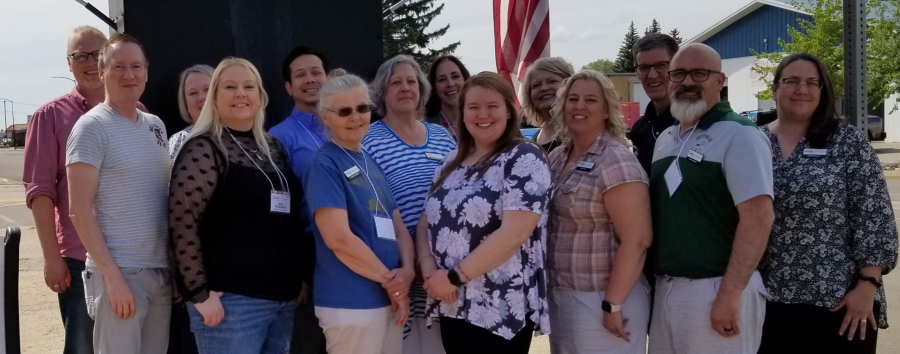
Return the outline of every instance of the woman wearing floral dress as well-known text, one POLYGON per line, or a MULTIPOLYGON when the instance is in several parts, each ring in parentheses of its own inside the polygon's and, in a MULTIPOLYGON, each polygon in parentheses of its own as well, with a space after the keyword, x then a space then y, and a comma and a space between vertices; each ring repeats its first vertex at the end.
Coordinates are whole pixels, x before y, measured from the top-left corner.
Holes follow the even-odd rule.
POLYGON ((773 298, 767 305, 760 353, 876 353, 877 328, 887 328, 886 301, 881 279, 897 264, 898 241, 892 206, 878 159, 867 139, 859 130, 838 120, 835 114, 832 86, 820 60, 806 52, 787 56, 777 68, 772 89, 777 103, 778 120, 762 128, 770 139, 773 155, 775 202, 776 217, 766 253, 760 265, 765 284, 773 298))
POLYGON ((426 313, 431 318, 440 317, 443 346, 448 354, 505 353, 527 353, 533 332, 549 333, 545 268, 546 212, 550 194, 550 173, 542 148, 523 138, 517 127, 513 92, 502 77, 494 73, 481 73, 471 78, 463 87, 461 107, 463 116, 458 150, 447 155, 437 172, 434 184, 425 205, 425 212, 418 225, 418 258, 429 297, 426 313))

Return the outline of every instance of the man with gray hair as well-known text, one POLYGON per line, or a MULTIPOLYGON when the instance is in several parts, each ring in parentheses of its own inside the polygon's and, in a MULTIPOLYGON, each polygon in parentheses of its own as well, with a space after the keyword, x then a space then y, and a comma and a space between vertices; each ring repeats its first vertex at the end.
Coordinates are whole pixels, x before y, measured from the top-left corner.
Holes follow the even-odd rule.
POLYGON ((668 129, 660 136, 654 152, 650 185, 655 250, 652 254, 657 275, 654 309, 651 322, 649 353, 654 354, 747 354, 756 353, 760 344, 767 294, 757 267, 766 246, 774 218, 772 160, 768 140, 751 121, 735 113, 726 102, 720 102, 720 91, 725 82, 720 55, 704 44, 691 44, 684 47, 674 56, 668 72, 671 112, 679 124, 668 129))
POLYGON ((631 126, 628 137, 636 148, 636 156, 647 174, 650 175, 651 163, 655 144, 660 134, 676 122, 669 109, 670 101, 668 89, 669 80, 666 73, 672 58, 678 50, 678 44, 669 34, 654 33, 643 36, 634 46, 633 53, 635 64, 635 72, 645 92, 651 101, 646 107, 644 115, 631 126))

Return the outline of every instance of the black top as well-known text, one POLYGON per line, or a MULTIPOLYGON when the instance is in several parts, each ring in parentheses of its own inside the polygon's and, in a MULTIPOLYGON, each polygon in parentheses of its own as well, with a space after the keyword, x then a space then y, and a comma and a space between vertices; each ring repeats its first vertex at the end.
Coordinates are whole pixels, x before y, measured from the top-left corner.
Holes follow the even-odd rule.
MULTIPOLYGON (((556 148, 562 145, 562 141, 558 138, 556 138, 545 144, 540 144, 538 143, 549 156, 550 151, 551 152, 556 148)), ((537 142, 537 137, 540 133, 542 129, 541 127, 534 135, 533 140, 536 144, 537 142)))
POLYGON ((647 105, 645 113, 641 118, 634 123, 629 132, 628 137, 636 149, 636 155, 641 165, 649 177, 651 167, 654 148, 657 137, 666 129, 675 124, 676 120, 672 116, 669 109, 664 110, 661 114, 657 114, 655 107, 652 102, 647 105))
POLYGON ((170 233, 176 253, 178 283, 188 299, 203 289, 207 289, 274 301, 290 301, 299 295, 302 281, 310 281, 314 259, 314 240, 302 230, 300 207, 303 196, 302 186, 292 172, 283 148, 273 137, 266 135, 274 163, 285 179, 280 178, 272 164, 259 149, 251 132, 232 131, 234 140, 226 129, 221 139, 226 152, 219 149, 208 135, 195 137, 185 143, 174 163, 170 185, 169 218, 170 233), (277 191, 290 190, 290 214, 271 213, 272 184, 277 191))

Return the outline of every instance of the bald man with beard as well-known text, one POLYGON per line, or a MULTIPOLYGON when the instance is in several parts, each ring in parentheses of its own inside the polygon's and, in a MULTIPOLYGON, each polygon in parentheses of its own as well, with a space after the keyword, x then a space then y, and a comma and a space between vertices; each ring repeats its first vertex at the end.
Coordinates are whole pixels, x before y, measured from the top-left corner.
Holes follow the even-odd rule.
POLYGON ((760 344, 767 294, 757 267, 766 246, 774 218, 772 163, 768 140, 751 121, 735 113, 726 102, 720 102, 720 92, 726 80, 718 52, 703 44, 690 44, 679 50, 674 57, 668 71, 671 112, 679 123, 660 135, 654 150, 650 182, 655 247, 651 255, 655 261, 657 278, 653 313, 651 322, 649 354, 703 354, 756 353, 760 344))

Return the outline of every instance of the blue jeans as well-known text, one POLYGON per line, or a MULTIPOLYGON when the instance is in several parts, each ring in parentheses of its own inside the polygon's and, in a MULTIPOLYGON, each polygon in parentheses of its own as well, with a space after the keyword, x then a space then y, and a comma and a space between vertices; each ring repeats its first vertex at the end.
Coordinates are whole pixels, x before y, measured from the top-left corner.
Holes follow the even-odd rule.
POLYGON ((81 275, 85 268, 85 261, 68 258, 63 258, 67 265, 71 276, 71 285, 65 292, 58 294, 60 312, 65 330, 64 354, 93 354, 93 332, 94 322, 90 317, 86 308, 84 283, 81 275))
POLYGON ((296 300, 283 302, 259 299, 226 293, 220 297, 225 313, 224 319, 216 326, 206 326, 203 322, 203 317, 192 302, 187 303, 191 330, 195 335, 199 354, 225 354, 229 353, 242 354, 289 354, 295 314, 296 300))

